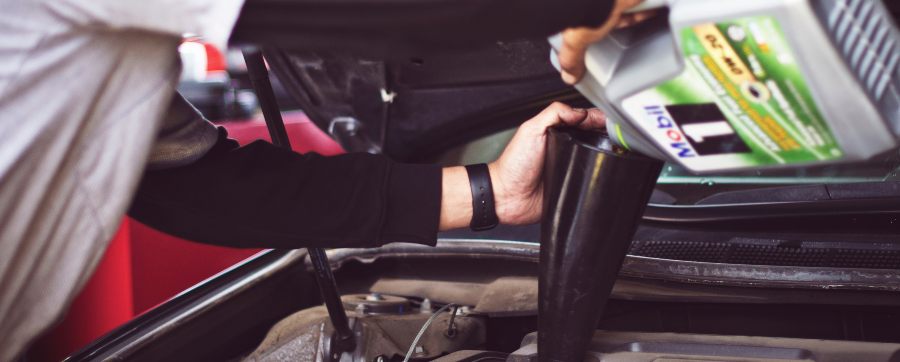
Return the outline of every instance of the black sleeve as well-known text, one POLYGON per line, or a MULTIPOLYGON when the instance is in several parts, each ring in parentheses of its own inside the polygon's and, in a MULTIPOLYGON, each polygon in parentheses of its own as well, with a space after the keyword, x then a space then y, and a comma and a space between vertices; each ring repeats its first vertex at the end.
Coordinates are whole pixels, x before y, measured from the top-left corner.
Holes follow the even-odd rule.
POLYGON ((259 140, 241 148, 221 130, 220 141, 200 160, 189 165, 165 170, 147 171, 144 175, 129 213, 135 219, 168 233, 194 241, 234 247, 274 248, 329 247, 371 247, 390 242, 407 242, 433 245, 436 241, 440 210, 441 170, 437 165, 416 165, 396 163, 383 156, 364 154, 350 154, 328 157, 312 154, 298 154, 259 140))
POLYGON ((237 43, 250 43, 307 49, 326 46, 335 47, 364 44, 374 45, 399 44, 466 45, 475 42, 489 42, 547 36, 573 26, 597 26, 605 22, 616 0, 247 0, 239 16, 231 40, 237 43))

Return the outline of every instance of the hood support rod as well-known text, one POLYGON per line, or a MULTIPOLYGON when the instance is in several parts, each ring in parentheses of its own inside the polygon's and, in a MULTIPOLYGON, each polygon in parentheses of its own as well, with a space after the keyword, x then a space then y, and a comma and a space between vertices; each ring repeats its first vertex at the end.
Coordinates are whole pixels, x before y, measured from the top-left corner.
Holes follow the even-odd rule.
MULTIPOLYGON (((349 352, 355 349, 354 335, 352 331, 337 288, 336 281, 331 269, 324 248, 308 248, 308 254, 314 268, 316 281, 319 287, 321 296, 328 311, 331 323, 335 331, 335 337, 330 341, 329 356, 325 356, 333 360, 338 360, 343 352, 349 352)), ((252 49, 248 48, 243 51, 249 77, 258 99, 273 145, 291 150, 288 135, 274 93, 262 53, 259 49, 252 49)))

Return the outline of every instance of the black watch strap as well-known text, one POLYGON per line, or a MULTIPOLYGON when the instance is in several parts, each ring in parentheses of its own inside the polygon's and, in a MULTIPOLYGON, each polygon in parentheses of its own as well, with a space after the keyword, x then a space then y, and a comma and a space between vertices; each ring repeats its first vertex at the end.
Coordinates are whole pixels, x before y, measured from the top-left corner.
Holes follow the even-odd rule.
POLYGON ((489 170, 487 164, 475 164, 465 166, 469 179, 472 195, 473 214, 470 224, 470 228, 475 231, 481 231, 491 229, 498 225, 499 221, 495 209, 495 203, 489 170))

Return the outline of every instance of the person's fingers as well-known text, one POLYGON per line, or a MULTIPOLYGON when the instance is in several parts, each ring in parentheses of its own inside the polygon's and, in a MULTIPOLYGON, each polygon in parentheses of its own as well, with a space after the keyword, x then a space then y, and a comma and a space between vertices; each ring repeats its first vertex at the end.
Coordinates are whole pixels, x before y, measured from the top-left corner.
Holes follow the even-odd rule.
POLYGON ((580 81, 586 71, 584 62, 585 54, 589 45, 601 39, 615 28, 633 25, 655 15, 655 10, 644 11, 632 14, 623 14, 624 11, 639 4, 643 0, 618 0, 606 23, 596 28, 588 28, 584 27, 565 29, 562 34, 562 44, 558 53, 558 58, 562 80, 569 85, 573 85, 580 81))
POLYGON ((576 126, 582 124, 587 118, 588 114, 587 110, 580 108, 569 108, 569 109, 559 112, 559 121, 561 121, 556 124, 563 124, 569 126, 576 126))
POLYGON ((561 70, 561 78, 563 82, 569 85, 573 85, 577 83, 583 75, 583 70, 580 76, 576 76, 567 72, 566 70, 561 70))
POLYGON ((557 102, 553 102, 534 118, 535 123, 537 128, 536 131, 542 133, 545 129, 561 123, 576 125, 584 120, 587 116, 587 112, 582 109, 575 109, 563 103, 557 102))
POLYGON ((604 112, 596 108, 587 109, 579 108, 573 108, 563 103, 555 102, 547 107, 530 121, 536 129, 533 130, 539 133, 544 132, 547 128, 559 125, 576 126, 585 129, 597 129, 605 127, 606 123, 606 116, 604 112))
POLYGON ((544 133, 546 129, 558 125, 562 125, 578 127, 583 129, 592 130, 603 128, 606 124, 606 116, 604 112, 596 108, 587 109, 577 108, 573 108, 563 103, 558 102, 554 102, 543 110, 536 116, 527 122, 528 124, 525 128, 529 131, 524 134, 530 134, 535 135, 544 133))
POLYGON ((582 77, 585 71, 584 59, 587 47, 591 43, 590 34, 593 30, 584 28, 567 29, 563 33, 563 40, 561 48, 559 51, 558 58, 563 81, 571 85, 577 83, 582 77))
POLYGON ((655 9, 636 13, 632 13, 624 14, 620 17, 619 21, 616 25, 616 29, 626 28, 644 21, 653 17, 657 15, 658 11, 655 9))
POLYGON ((619 0, 619 4, 622 9, 626 10, 634 7, 642 3, 645 0, 619 0))
POLYGON ((604 112, 596 108, 593 108, 586 110, 586 117, 578 126, 583 129, 593 130, 598 129, 605 127, 606 123, 606 116, 604 112))

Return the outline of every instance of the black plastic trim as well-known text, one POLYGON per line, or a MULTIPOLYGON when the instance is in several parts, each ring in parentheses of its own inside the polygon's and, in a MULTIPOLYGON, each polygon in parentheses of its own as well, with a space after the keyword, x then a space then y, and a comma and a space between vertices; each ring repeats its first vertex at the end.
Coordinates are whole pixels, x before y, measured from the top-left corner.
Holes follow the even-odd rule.
POLYGON ((781 202, 716 205, 671 205, 649 204, 642 218, 646 224, 680 227, 702 228, 708 230, 748 230, 774 232, 779 231, 804 232, 839 232, 896 233, 900 231, 900 197, 836 200, 824 200, 797 202, 781 202))

